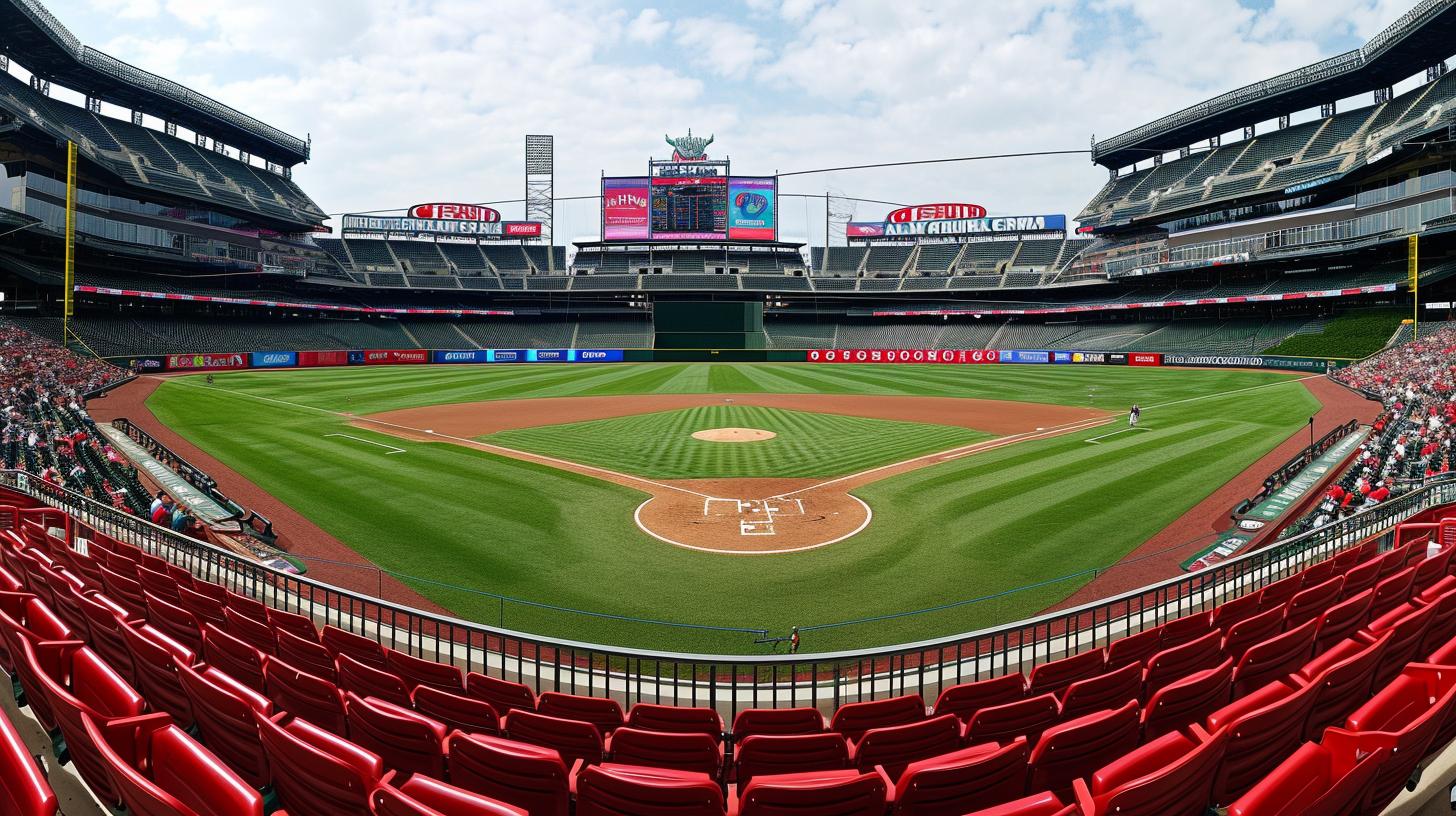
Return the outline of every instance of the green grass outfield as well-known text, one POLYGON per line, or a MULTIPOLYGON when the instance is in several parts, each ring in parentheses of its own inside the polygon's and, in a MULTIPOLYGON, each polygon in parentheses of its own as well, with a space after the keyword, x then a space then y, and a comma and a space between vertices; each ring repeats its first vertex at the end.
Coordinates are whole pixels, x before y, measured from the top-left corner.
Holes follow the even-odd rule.
POLYGON ((984 597, 946 610, 809 632, 804 649, 814 651, 879 645, 954 633, 1036 613, 1086 584, 1091 570, 1114 563, 1301 427, 1319 404, 1289 375, 1267 372, 1053 366, 812 366, 804 364, 646 364, 642 365, 354 368, 220 374, 211 388, 198 375, 165 382, 148 403, 161 420, 385 569, 419 578, 410 584, 463 617, 547 635, 632 646, 726 653, 764 651, 746 634, 640 623, 560 611, 530 604, 546 604, 616 616, 710 626, 763 628, 782 635, 792 625, 809 626, 888 615, 984 597), (414 443, 352 427, 336 412, 368 413, 416 406, 495 399, 651 393, 755 393, 897 394, 984 398, 1122 409, 1136 401, 1145 407, 1144 430, 1086 442, 1122 424, 1009 446, 896 476, 856 491, 876 512, 871 526, 851 540, 816 550, 780 556, 720 556, 671 547, 640 532, 630 518, 645 494, 588 477, 445 443, 414 443), (408 450, 401 456, 329 433, 342 433, 408 450), (504 602, 486 592, 532 603, 504 602))

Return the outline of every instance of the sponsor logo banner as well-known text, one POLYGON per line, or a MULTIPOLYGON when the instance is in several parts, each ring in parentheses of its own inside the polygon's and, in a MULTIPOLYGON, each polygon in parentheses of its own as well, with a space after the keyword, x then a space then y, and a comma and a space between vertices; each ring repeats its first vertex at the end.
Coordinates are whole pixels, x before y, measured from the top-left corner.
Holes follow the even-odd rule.
POLYGON ((430 351, 420 349, 394 350, 380 349, 363 350, 363 362, 367 365, 386 365, 421 364, 429 362, 430 351))
POLYGON ((296 352, 288 351, 263 351, 251 353, 251 365, 255 368, 272 368, 293 367, 298 364, 298 356, 296 352))
POLYGON ((529 350, 527 358, 529 362, 567 362, 570 355, 569 350, 565 349, 542 349, 538 350, 529 350))
POLYGON ((1196 355, 1167 353, 1163 355, 1163 366, 1260 368, 1301 371, 1322 372, 1327 369, 1327 361, 1318 359, 1257 355, 1242 356, 1236 355, 1196 355))
POLYGON ((408 210, 408 217, 412 219, 496 222, 501 220, 500 213, 495 209, 479 205, 452 203, 416 204, 408 210))
POLYGON ((1162 308, 1195 305, 1215 305, 1285 301, 1302 299, 1344 297, 1363 294, 1395 292, 1400 284, 1389 283, 1340 289, 1285 293, 1179 300, 1151 301, 1131 303, 1100 303, 1021 309, 919 309, 880 310, 870 313, 875 317, 1011 315, 1067 314, 1089 312, 1151 308, 1162 308))
POLYGON ((199 354, 169 355, 166 359, 166 370, 215 370, 244 369, 250 366, 246 355, 241 353, 229 354, 199 354))
POLYGON ((893 222, 885 222, 883 234, 887 237, 901 237, 936 235, 964 235, 1053 231, 1063 231, 1067 228, 1065 215, 1018 216, 983 218, 956 218, 940 220, 893 222))
POLYGON ((1003 364, 1043 364, 1051 362, 1051 352, 1045 351, 1013 350, 1006 351, 1002 350, 1000 354, 999 362, 1003 364))
POLYGON ((1074 362, 1072 352, 1056 351, 1052 353, 1052 362, 1056 364, 1066 364, 1074 362))
POLYGON ((649 179, 642 177, 630 178, 603 178, 602 221, 602 236, 604 240, 646 240, 649 236, 649 202, 650 198, 649 179))
POLYGON ((1079 352, 1071 352, 1072 357, 1071 362, 1077 364, 1104 364, 1108 362, 1109 354, 1101 352, 1079 352))
POLYGON ((489 362, 488 352, 484 350, 437 350, 432 352, 432 362, 443 364, 484 363, 489 362))
POLYGON ((523 349, 487 349, 488 361, 494 363, 514 363, 525 362, 527 359, 527 351, 523 349))
POLYGON ((125 358, 107 358, 111 361, 129 369, 140 372, 161 370, 166 367, 166 359, 159 357, 127 357, 125 358))
POLYGON ((339 366, 350 364, 350 351, 302 351, 297 353, 297 366, 302 367, 316 367, 339 366))
POLYGON ((624 351, 620 349, 583 349, 574 351, 574 362, 622 362, 624 358, 624 351))
POLYGON ((1002 351, 980 349, 942 349, 938 350, 918 349, 835 349, 825 350, 815 349, 806 352, 806 361, 820 363, 914 364, 919 363, 962 364, 998 364, 1002 351))
POLYGON ((1135 353, 1128 353, 1126 364, 1133 366, 1161 366, 1163 363, 1163 355, 1159 353, 1135 353))
POLYGON ((773 177, 761 178, 735 177, 730 179, 729 191, 727 236, 731 240, 756 240, 771 241, 776 238, 775 212, 776 208, 776 181, 773 177))
POLYGON ((987 214, 986 208, 978 204, 956 203, 939 203, 919 205, 897 209, 886 216, 885 221, 891 223, 904 223, 908 222, 969 219, 983 219, 987 214))

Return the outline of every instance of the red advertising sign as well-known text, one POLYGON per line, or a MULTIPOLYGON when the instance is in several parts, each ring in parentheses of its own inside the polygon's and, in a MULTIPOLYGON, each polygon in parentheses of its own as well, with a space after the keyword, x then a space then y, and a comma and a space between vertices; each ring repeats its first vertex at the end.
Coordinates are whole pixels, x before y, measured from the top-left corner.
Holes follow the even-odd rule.
POLYGON ((807 361, 820 363, 917 364, 933 363, 950 364, 996 364, 999 359, 999 351, 980 349, 942 349, 938 350, 918 349, 832 349, 828 350, 810 350, 807 354, 807 361))
POLYGON ((507 237, 540 237, 543 233, 543 225, 539 222, 507 222, 503 224, 503 235, 507 237))
POLYGON ((893 211, 884 219, 889 223, 905 223, 917 221, 926 221, 964 219, 977 219, 986 217, 986 210, 982 205, 963 203, 938 203, 912 206, 893 211))
POLYGON ((167 370, 179 371, 184 370, 219 370, 244 369, 249 367, 248 355, 241 353, 229 353, 225 354, 190 354, 168 355, 166 366, 167 370))
POLYGON ((433 203, 416 205, 409 209, 408 217, 414 219, 462 221, 469 221, 493 223, 501 220, 500 213, 492 208, 478 205, 455 203, 433 203))
POLYGON ((1162 353, 1128 353, 1127 358, 1127 364, 1131 366, 1162 366, 1162 353))
POLYGON ((644 177, 603 178, 602 199, 602 240, 646 240, 649 236, 649 204, 650 196, 649 179, 644 177))
POLYGON ((399 350, 386 350, 372 349, 363 351, 365 364, 376 365, 424 364, 429 362, 430 351, 421 349, 399 350))
POLYGON ((346 366, 348 362, 348 351, 299 351, 297 355, 297 366, 302 367, 319 367, 346 366))

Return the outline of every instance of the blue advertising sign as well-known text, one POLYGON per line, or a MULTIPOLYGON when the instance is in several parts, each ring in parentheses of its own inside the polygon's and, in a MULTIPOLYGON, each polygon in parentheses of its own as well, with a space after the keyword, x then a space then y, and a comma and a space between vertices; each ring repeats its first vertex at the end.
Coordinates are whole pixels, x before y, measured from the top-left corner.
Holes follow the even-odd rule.
POLYGON ((432 352, 432 363, 439 363, 458 364, 465 363, 484 363, 489 362, 489 356, 487 350, 437 350, 432 352))
POLYGON ((526 362, 528 353, 525 349, 491 349, 486 351, 488 362, 497 363, 513 363, 526 362))
POLYGON ((572 350, 572 362, 624 362, 624 351, 620 349, 583 349, 581 350, 572 350))
POLYGON ((297 353, 293 351, 262 351, 251 353, 251 366, 255 368, 272 368, 293 367, 297 365, 298 359, 297 353))
POLYGON ((1001 350, 999 354, 999 363, 1038 364, 1051 363, 1051 352, 1043 351, 1015 350, 1001 350))
POLYGON ((567 362, 570 355, 570 350, 564 349, 542 349, 529 351, 529 361, 534 362, 567 362))
POLYGON ((1056 364, 1069 364, 1073 362, 1073 356, 1072 352, 1066 351, 1056 351, 1052 353, 1052 362, 1056 364))
POLYGON ((347 361, 348 365, 362 365, 366 363, 365 355, 362 350, 350 350, 348 353, 348 357, 347 361))

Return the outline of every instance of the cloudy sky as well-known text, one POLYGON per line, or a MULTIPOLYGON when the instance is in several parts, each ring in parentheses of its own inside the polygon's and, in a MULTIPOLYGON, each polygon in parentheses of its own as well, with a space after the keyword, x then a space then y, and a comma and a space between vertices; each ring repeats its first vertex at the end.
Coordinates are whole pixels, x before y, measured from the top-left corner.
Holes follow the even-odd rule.
MULTIPOLYGON (((524 133, 555 134, 558 196, 594 195, 601 174, 641 174, 649 156, 665 157, 664 134, 716 135, 710 155, 730 157, 736 174, 763 174, 867 163, 1032 150, 1076 149, 1217 93, 1355 47, 1411 6, 1415 0, 729 0, 713 3, 667 0, 647 4, 586 0, 48 0, 47 5, 84 43, 183 83, 294 134, 313 136, 313 160, 294 175, 328 213, 388 209, 431 200, 485 201, 521 197, 524 133)), ((816 174, 783 179, 781 193, 841 194, 897 202, 972 201, 997 214, 1076 213, 1107 177, 1083 155, 816 174)), ((783 201, 781 237, 823 241, 823 203, 790 197, 783 201)), ((558 204, 557 240, 592 237, 598 227, 595 201, 558 204)), ((879 217, 888 207, 860 202, 855 218, 879 217)), ((501 205, 506 217, 520 217, 519 205, 501 205)))

